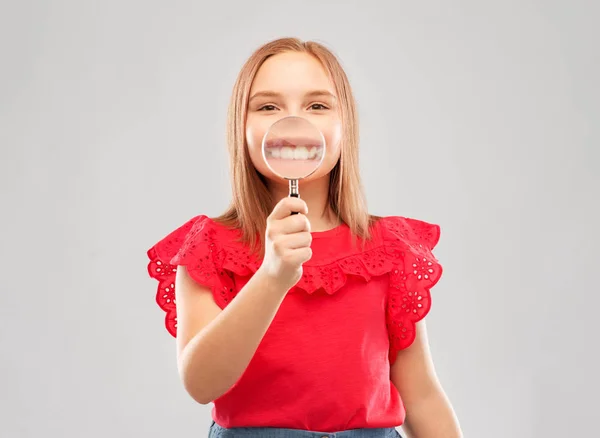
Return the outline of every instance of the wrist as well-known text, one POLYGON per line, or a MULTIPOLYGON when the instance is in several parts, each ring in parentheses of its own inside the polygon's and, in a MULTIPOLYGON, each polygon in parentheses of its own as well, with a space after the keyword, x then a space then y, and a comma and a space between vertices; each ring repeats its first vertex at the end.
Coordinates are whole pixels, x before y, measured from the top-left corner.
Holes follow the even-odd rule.
POLYGON ((253 276, 253 280, 257 282, 262 290, 267 290, 269 294, 282 296, 285 296, 290 288, 282 284, 276 276, 271 274, 264 266, 260 266, 253 276))

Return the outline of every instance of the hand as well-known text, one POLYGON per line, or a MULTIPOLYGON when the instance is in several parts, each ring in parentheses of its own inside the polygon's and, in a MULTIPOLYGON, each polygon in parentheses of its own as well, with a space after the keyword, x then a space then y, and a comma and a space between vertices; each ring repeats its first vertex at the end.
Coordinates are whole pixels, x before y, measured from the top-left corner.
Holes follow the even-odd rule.
POLYGON ((302 275, 302 264, 309 260, 312 255, 311 245, 312 239, 310 232, 310 224, 306 216, 308 209, 306 204, 301 198, 285 197, 277 204, 267 219, 267 224, 265 236, 265 255, 260 270, 287 293, 300 279, 302 275), (292 216, 293 212, 299 213, 292 216))

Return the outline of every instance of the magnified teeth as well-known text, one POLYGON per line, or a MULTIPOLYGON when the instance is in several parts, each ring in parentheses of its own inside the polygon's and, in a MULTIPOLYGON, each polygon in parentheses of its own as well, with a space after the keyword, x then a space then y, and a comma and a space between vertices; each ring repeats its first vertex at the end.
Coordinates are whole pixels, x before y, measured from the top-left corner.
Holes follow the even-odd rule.
POLYGON ((304 160, 308 159, 309 155, 309 154, 308 150, 304 147, 297 147, 294 151, 294 159, 299 160, 304 160))
POLYGON ((281 158, 286 159, 293 159, 294 157, 294 152, 292 148, 288 147, 283 147, 280 149, 281 153, 280 154, 281 158))
POLYGON ((267 155, 273 158, 277 158, 289 160, 299 160, 320 159, 322 154, 322 149, 317 147, 313 147, 309 148, 303 146, 293 147, 284 146, 279 148, 271 148, 266 151, 267 155))

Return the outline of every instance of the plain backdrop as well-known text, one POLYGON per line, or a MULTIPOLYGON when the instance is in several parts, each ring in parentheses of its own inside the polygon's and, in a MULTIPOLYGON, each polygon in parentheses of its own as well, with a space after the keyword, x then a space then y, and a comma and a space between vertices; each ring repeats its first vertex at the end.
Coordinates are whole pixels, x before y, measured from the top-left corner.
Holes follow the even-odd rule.
POLYGON ((599 3, 595 1, 469 0, 419 2, 397 1, 157 1, 3 1, 0 11, 1 280, 0 309, 0 437, 206 437, 211 407, 198 405, 186 394, 177 375, 174 339, 166 332, 155 297, 157 283, 146 274, 146 249, 196 214, 218 215, 227 206, 230 195, 224 119, 232 86, 241 64, 260 44, 284 35, 316 40, 332 47, 347 71, 357 97, 361 121, 361 167, 371 212, 381 215, 403 215, 441 224, 443 234, 436 252, 445 274, 435 289, 427 326, 437 371, 468 438, 598 437, 598 297, 600 197, 600 98, 599 3))

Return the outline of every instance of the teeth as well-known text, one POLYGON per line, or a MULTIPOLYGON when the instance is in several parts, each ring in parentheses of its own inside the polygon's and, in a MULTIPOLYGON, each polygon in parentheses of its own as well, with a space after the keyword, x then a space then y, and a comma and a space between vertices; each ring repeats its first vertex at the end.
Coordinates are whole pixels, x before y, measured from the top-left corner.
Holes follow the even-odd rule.
POLYGON ((304 160, 308 159, 309 154, 308 150, 304 147, 297 147, 294 152, 294 159, 299 160, 304 160))
POLYGON ((294 157, 294 151, 289 147, 282 147, 281 150, 281 158, 284 159, 293 159, 294 157))
POLYGON ((284 146, 280 148, 273 148, 268 150, 268 155, 274 158, 279 158, 289 160, 304 160, 313 159, 320 154, 318 148, 313 147, 309 149, 305 147, 300 147, 292 148, 284 146))

